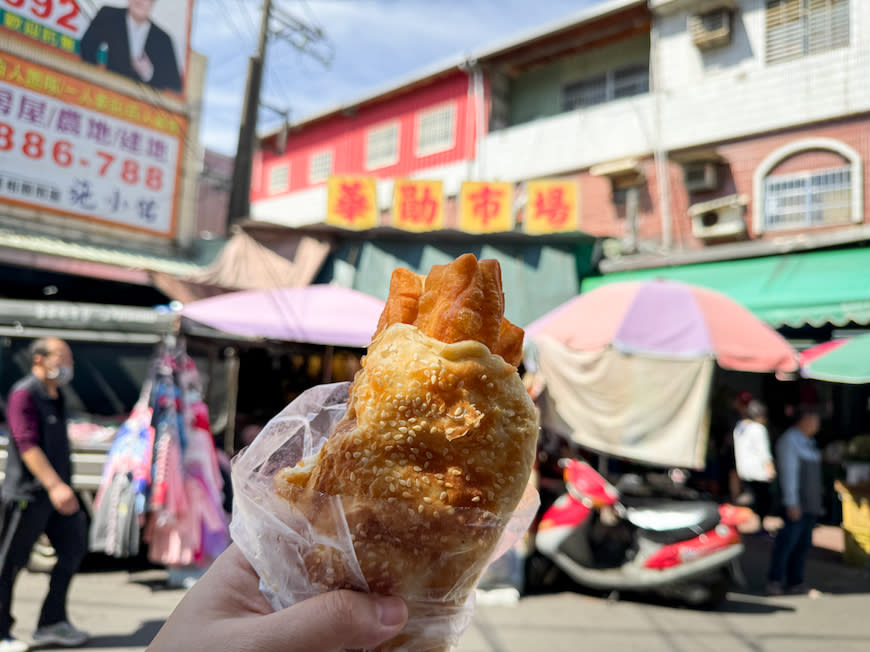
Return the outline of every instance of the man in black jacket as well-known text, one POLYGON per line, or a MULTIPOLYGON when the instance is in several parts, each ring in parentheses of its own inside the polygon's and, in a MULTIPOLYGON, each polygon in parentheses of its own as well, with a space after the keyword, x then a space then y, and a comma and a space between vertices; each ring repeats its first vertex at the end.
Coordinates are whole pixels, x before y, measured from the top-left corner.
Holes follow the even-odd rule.
POLYGON ((65 404, 60 388, 72 380, 73 362, 69 346, 57 337, 35 340, 30 349, 32 364, 31 373, 13 386, 6 409, 11 437, 7 449, 8 455, 0 503, 2 522, 0 529, 0 652, 23 652, 29 645, 11 637, 11 602, 13 586, 18 573, 28 560, 32 547, 41 533, 45 532, 57 553, 57 562, 52 570, 49 587, 33 638, 38 643, 77 646, 86 643, 88 635, 72 626, 67 619, 66 602, 69 585, 87 551, 87 529, 86 518, 70 485, 72 473, 65 404))
POLYGON ((91 22, 81 40, 80 53, 82 60, 95 64, 104 64, 108 70, 121 74, 133 80, 143 82, 158 90, 166 90, 181 93, 182 83, 171 37, 149 19, 155 0, 129 0, 128 8, 103 6, 91 22))

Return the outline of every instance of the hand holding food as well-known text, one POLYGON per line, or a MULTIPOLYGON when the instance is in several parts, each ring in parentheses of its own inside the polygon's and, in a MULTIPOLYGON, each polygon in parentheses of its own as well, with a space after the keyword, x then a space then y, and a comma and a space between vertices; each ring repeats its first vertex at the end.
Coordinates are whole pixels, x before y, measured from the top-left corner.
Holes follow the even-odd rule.
POLYGON ((274 474, 274 490, 304 517, 306 548, 298 554, 314 593, 343 588, 359 588, 361 574, 368 592, 401 596, 409 604, 410 620, 404 634, 376 649, 447 650, 450 632, 443 632, 444 617, 466 617, 465 604, 526 489, 533 462, 537 433, 534 407, 516 371, 522 351, 522 330, 504 320, 504 299, 497 261, 477 261, 470 253, 445 266, 435 266, 425 279, 400 268, 394 273, 386 306, 376 333, 351 388, 346 412, 320 450, 274 474), (356 563, 350 563, 333 543, 346 535, 350 538, 356 563))

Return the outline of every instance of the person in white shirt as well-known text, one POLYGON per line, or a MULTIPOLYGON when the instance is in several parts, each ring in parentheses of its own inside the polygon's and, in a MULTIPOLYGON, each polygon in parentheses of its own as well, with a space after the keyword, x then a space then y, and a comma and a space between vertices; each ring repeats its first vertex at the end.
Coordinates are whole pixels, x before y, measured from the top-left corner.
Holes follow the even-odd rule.
POLYGON ((768 432, 766 427, 767 415, 766 407, 759 401, 753 400, 747 405, 745 417, 738 422, 733 434, 735 459, 737 474, 744 485, 753 495, 753 510, 758 514, 761 531, 764 531, 764 519, 771 510, 771 484, 776 474, 768 432))

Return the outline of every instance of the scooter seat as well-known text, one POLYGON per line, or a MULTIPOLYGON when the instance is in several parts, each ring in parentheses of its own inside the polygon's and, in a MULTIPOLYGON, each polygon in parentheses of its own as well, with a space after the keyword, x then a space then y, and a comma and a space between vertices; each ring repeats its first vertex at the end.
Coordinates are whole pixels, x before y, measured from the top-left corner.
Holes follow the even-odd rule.
POLYGON ((627 520, 641 530, 646 538, 661 543, 672 543, 693 538, 714 528, 721 521, 717 504, 709 501, 662 501, 661 503, 639 507, 628 507, 626 514, 627 520))

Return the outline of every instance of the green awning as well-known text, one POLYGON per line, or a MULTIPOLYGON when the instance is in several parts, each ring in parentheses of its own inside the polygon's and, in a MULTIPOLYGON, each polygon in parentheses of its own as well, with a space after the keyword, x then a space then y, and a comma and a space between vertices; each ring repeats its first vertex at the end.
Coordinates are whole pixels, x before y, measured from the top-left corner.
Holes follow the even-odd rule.
POLYGON ((591 272, 592 238, 546 243, 529 239, 523 242, 494 242, 483 244, 473 242, 442 239, 433 234, 426 241, 418 238, 394 239, 381 238, 375 241, 346 241, 339 246, 323 268, 316 282, 336 282, 386 300, 392 271, 398 266, 405 267, 419 274, 426 274, 433 265, 446 264, 462 253, 472 252, 479 258, 494 258, 500 262, 506 298, 506 317, 516 324, 525 325, 577 295, 580 289, 580 279, 591 272))
POLYGON ((863 325, 870 324, 870 247, 794 254, 622 272, 584 279, 581 290, 587 291, 608 283, 619 281, 664 278, 708 287, 723 293, 742 304, 773 327, 810 325, 816 327, 829 323, 840 326, 853 322, 863 325))

